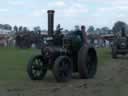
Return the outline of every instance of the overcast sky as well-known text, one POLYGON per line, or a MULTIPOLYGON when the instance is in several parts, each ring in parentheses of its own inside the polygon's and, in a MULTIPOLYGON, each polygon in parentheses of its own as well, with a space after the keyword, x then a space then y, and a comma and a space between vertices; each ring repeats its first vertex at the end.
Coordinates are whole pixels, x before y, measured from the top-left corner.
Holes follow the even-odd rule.
POLYGON ((65 28, 63 29, 72 29, 74 25, 87 25, 85 26, 93 25, 96 27, 101 27, 106 26, 111 27, 115 21, 120 20, 127 22, 128 22, 128 0, 0 0, 0 23, 2 24, 21 25, 31 28, 34 26, 41 26, 41 28, 46 29, 47 29, 47 10, 49 9, 53 9, 56 11, 55 14, 55 25, 59 23, 65 28))

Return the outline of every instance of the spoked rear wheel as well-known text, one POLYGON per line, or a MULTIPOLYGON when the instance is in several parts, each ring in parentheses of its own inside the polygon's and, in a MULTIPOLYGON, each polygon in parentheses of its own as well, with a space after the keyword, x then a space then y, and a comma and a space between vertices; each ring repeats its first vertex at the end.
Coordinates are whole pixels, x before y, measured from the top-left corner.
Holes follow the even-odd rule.
POLYGON ((27 68, 27 72, 29 76, 31 79, 32 80, 39 80, 43 79, 47 71, 47 66, 44 61, 42 55, 39 55, 32 57, 29 62, 27 68))

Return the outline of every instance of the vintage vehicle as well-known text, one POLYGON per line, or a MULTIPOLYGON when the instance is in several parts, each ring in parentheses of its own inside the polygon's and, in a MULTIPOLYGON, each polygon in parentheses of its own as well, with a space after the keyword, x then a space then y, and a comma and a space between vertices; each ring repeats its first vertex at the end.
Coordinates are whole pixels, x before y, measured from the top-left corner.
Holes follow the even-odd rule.
POLYGON ((126 35, 125 28, 123 28, 122 27, 121 32, 118 32, 114 34, 114 39, 112 45, 112 58, 118 58, 116 57, 120 54, 121 55, 126 55, 128 52, 128 36, 126 35))
POLYGON ((34 56, 29 62, 27 67, 27 71, 29 76, 32 80, 39 80, 43 79, 46 74, 48 70, 48 69, 52 71, 55 78, 58 82, 64 82, 70 80, 72 77, 72 73, 78 72, 80 76, 80 78, 92 78, 95 76, 97 68, 97 54, 95 48, 91 46, 87 45, 83 45, 82 46, 81 41, 78 35, 74 34, 74 32, 72 32, 68 33, 61 37, 61 35, 56 38, 56 36, 54 36, 53 26, 54 24, 54 12, 53 10, 49 10, 48 13, 48 37, 44 38, 44 45, 41 50, 41 55, 34 56), (62 43, 57 43, 57 41, 61 42, 62 43), (59 38, 60 37, 62 38, 59 38))

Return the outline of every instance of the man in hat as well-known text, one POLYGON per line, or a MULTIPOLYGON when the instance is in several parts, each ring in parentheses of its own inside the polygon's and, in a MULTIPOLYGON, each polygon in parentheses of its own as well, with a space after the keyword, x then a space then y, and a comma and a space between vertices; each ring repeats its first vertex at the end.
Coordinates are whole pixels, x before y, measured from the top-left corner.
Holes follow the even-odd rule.
POLYGON ((81 28, 82 40, 83 44, 88 44, 87 39, 86 27, 83 25, 82 24, 81 28))

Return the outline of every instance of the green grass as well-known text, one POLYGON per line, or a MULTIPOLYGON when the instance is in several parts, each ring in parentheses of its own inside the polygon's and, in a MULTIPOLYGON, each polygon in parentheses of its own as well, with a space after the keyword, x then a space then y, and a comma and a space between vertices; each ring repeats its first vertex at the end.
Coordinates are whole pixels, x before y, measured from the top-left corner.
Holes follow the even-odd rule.
POLYGON ((98 59, 98 63, 101 64, 99 65, 104 64, 110 61, 111 59, 112 61, 111 53, 111 49, 109 48, 99 48, 98 50, 97 48, 98 59))
POLYGON ((32 56, 36 54, 39 54, 39 50, 33 49, 24 49, 8 48, 0 48, 0 80, 20 80, 27 79, 26 68, 28 61, 30 58, 32 56))
MULTIPOLYGON (((38 54, 40 54, 40 50, 32 49, 24 49, 8 48, 0 48, 0 80, 27 80, 29 79, 26 72, 26 68, 28 61, 29 60, 31 56, 38 54)), ((110 50, 108 49, 99 48, 101 49, 97 49, 98 57, 99 64, 103 64, 111 59, 110 50)))

